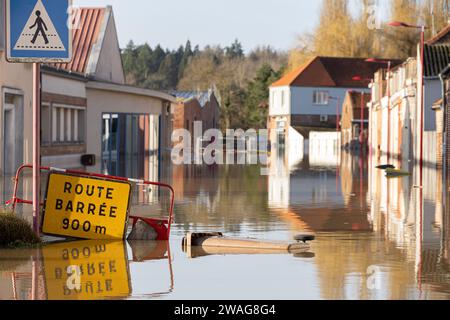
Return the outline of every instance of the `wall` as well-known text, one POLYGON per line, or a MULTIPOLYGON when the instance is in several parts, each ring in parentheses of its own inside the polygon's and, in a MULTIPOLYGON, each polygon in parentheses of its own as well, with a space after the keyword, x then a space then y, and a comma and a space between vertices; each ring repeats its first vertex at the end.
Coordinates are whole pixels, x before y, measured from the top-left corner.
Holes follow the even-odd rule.
MULTIPOLYGON (((97 79, 120 84, 124 84, 125 80, 119 45, 118 42, 117 33, 114 16, 110 8, 107 8, 111 12, 108 20, 103 44, 100 53, 96 68, 93 75, 97 79)), ((96 55, 93 53, 90 59, 94 59, 96 55)), ((106 13, 105 16, 109 16, 106 13)))
MULTIPOLYGON (((87 141, 87 153, 96 155, 97 161, 96 166, 90 170, 99 172, 101 168, 102 148, 102 113, 127 113, 150 114, 157 115, 166 114, 163 111, 163 100, 142 95, 90 88, 88 86, 87 91, 88 106, 87 107, 87 137, 90 137, 87 141)), ((161 131, 166 130, 169 128, 161 128, 161 131)), ((168 146, 160 146, 165 149, 168 146)))
POLYGON ((57 94, 68 96, 78 97, 82 98, 86 98, 86 94, 85 81, 76 80, 67 78, 62 76, 57 76, 49 74, 43 73, 42 78, 42 91, 57 94))
MULTIPOLYGON (((193 131, 194 121, 202 121, 202 109, 200 105, 196 99, 193 99, 186 102, 181 102, 176 105, 174 115, 174 121, 173 128, 174 130, 179 129, 187 129, 193 137, 193 131), (189 127, 187 127, 187 122, 189 122, 189 127)), ((202 128, 205 130, 205 127, 202 128)))
POLYGON ((331 116, 336 115, 336 108, 337 100, 329 100, 328 105, 313 105, 313 95, 315 90, 321 91, 325 91, 329 92, 329 96, 338 98, 340 99, 339 108, 339 114, 342 114, 342 105, 346 95, 347 91, 351 90, 360 91, 364 91, 370 93, 370 89, 352 88, 328 88, 330 87, 318 88, 295 87, 291 88, 292 93, 292 97, 291 101, 292 105, 291 110, 293 115, 327 115, 331 116))
POLYGON ((78 133, 78 123, 82 127, 86 128, 86 105, 87 107, 86 95, 85 80, 72 78, 62 74, 58 76, 44 72, 42 74, 42 106, 41 110, 42 136, 41 143, 42 165, 70 169, 77 169, 81 167, 81 156, 86 153, 86 141, 88 138, 85 131, 78 133), (64 122, 64 130, 74 131, 74 123, 75 111, 77 114, 77 131, 80 138, 76 143, 74 140, 61 142, 56 128, 62 125, 60 116, 57 112, 59 107, 70 108, 65 111, 66 117, 71 116, 70 118, 64 118, 74 120, 69 128, 64 122), (72 114, 67 114, 69 109, 72 114))
POLYGON ((3 120, 4 92, 7 90, 12 90, 22 95, 23 114, 22 112, 24 127, 19 129, 18 135, 23 136, 23 162, 29 163, 32 159, 32 78, 32 68, 31 64, 12 64, 5 61, 5 51, 0 51, 0 175, 3 174, 4 165, 3 162, 3 152, 4 148, 3 133, 4 125, 3 120))
POLYGON ((437 163, 437 136, 436 131, 433 131, 429 132, 424 132, 424 142, 423 161, 425 166, 430 167, 435 167, 437 163))
POLYGON ((431 80, 425 80, 424 97, 424 131, 436 131, 436 115, 432 108, 433 104, 439 99, 442 98, 442 85, 440 79, 435 79, 431 80))
POLYGON ((213 93, 210 97, 210 101, 205 104, 202 111, 203 129, 205 130, 215 128, 213 129, 217 129, 219 128, 220 120, 220 108, 217 100, 214 94, 213 93))
POLYGON ((292 166, 297 164, 304 159, 304 137, 297 131, 293 128, 289 126, 288 143, 289 147, 288 148, 288 162, 289 166, 292 166))
POLYGON ((317 166, 322 167, 332 167, 339 166, 340 162, 340 150, 341 152, 340 143, 340 132, 311 132, 309 139, 309 161, 311 167, 317 166))
POLYGON ((269 116, 284 115, 288 115, 291 113, 291 109, 290 105, 292 100, 291 93, 291 88, 287 86, 283 87, 271 87, 270 89, 269 112, 269 116), (284 93, 284 98, 282 97, 284 93))
POLYGON ((5 33, 4 26, 5 28, 4 21, 4 1, 0 1, 0 51, 1 51, 5 49, 5 33))

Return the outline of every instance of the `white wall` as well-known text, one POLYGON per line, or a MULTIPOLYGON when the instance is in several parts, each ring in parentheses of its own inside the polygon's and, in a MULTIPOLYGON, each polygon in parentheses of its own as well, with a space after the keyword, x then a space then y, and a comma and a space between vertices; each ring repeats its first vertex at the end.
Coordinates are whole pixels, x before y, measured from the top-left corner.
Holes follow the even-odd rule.
POLYGON ((340 140, 341 136, 340 132, 310 132, 309 147, 309 162, 312 167, 316 166, 321 167, 335 167, 339 166, 340 162, 340 157, 341 145, 340 140))
POLYGON ((288 140, 288 160, 289 166, 293 166, 297 164, 304 159, 304 137, 296 130, 292 127, 289 127, 288 140))
POLYGON ((270 88, 269 112, 269 116, 285 115, 289 115, 291 111, 290 109, 291 93, 291 88, 287 86, 285 87, 274 87, 270 88))
POLYGON ((86 93, 85 82, 78 80, 59 77, 43 73, 42 76, 42 88, 43 92, 44 92, 82 98, 86 98, 86 93))

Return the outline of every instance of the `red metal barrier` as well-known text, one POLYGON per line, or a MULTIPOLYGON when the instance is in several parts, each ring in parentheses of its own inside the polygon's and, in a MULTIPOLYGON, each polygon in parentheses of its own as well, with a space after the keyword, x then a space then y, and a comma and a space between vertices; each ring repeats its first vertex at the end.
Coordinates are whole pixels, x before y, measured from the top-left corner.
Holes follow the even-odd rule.
MULTIPOLYGON (((147 185, 155 186, 167 189, 171 192, 171 199, 168 219, 159 219, 139 217, 130 215, 129 218, 132 222, 134 226, 140 219, 153 227, 158 234, 157 240, 165 241, 169 239, 171 227, 173 220, 174 201, 175 195, 174 190, 170 185, 161 183, 115 176, 71 170, 62 169, 43 166, 45 167, 40 167, 40 171, 56 172, 77 175, 84 177, 92 177, 112 180, 119 181, 123 181, 147 185)), ((21 166, 17 171, 14 181, 14 190, 12 199, 6 202, 6 205, 11 205, 14 213, 17 204, 28 204, 32 205, 33 201, 18 198, 17 195, 20 177, 23 170, 28 169, 33 169, 33 165, 27 164, 21 166)), ((42 202, 40 206, 44 206, 42 202)))

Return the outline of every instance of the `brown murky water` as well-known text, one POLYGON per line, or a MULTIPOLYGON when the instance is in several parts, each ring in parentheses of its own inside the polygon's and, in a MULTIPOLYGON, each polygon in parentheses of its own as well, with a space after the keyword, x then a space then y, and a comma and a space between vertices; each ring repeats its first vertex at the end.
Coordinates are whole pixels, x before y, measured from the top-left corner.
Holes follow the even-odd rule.
POLYGON ((48 245, 41 249, 0 250, 0 299, 275 299, 450 299, 450 264, 449 249, 450 213, 444 209, 440 171, 426 169, 424 173, 425 181, 423 189, 414 188, 414 176, 387 180, 379 169, 368 172, 368 162, 343 154, 340 166, 324 163, 310 163, 308 159, 290 168, 282 161, 272 163, 269 176, 262 176, 258 166, 196 166, 165 167, 163 180, 173 184, 177 193, 175 222, 170 243, 140 242, 131 243, 86 241, 48 245), (309 253, 297 256, 286 254, 216 254, 190 257, 181 249, 181 240, 187 231, 222 231, 225 235, 290 241, 297 232, 314 231, 318 236, 309 253))

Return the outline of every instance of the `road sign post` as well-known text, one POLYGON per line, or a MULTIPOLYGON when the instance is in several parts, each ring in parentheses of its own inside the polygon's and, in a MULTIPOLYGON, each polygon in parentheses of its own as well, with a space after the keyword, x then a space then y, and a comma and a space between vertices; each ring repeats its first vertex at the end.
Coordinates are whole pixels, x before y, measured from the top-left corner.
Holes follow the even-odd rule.
POLYGON ((17 63, 33 63, 33 226, 35 231, 39 233, 40 217, 40 132, 41 125, 40 121, 41 101, 41 78, 40 63, 66 63, 72 60, 72 42, 71 19, 69 11, 72 5, 72 0, 6 0, 6 58, 8 62, 17 63))
POLYGON ((33 63, 33 227, 35 232, 38 233, 40 228, 40 165, 40 125, 41 85, 41 80, 40 63, 33 63))

